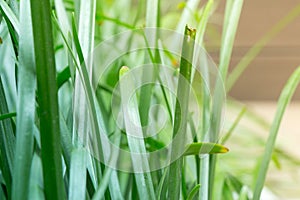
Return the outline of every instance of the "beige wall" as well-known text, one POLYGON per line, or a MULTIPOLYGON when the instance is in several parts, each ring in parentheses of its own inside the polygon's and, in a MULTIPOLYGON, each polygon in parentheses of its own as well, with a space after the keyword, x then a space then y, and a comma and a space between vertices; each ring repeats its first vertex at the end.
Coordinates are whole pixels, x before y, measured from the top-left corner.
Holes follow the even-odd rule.
MULTIPOLYGON (((256 100, 277 100, 281 90, 288 78, 296 67, 300 65, 300 15, 269 43, 254 61, 250 65, 243 75, 239 80, 232 90, 231 95, 239 99, 256 100)), ((300 0, 244 0, 244 5, 240 21, 235 44, 231 66, 232 69, 248 49, 272 28, 277 23, 298 4, 300 4, 300 0)), ((300 100, 300 87, 296 93, 296 98, 300 100)), ((221 1, 223 5, 225 1, 221 1)))

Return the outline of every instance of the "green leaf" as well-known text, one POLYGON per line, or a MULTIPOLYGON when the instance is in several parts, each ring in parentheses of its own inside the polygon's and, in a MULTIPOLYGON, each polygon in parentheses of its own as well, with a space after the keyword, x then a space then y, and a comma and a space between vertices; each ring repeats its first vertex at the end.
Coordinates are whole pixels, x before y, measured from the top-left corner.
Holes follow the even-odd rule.
POLYGON ((85 199, 86 191, 86 186, 85 188, 86 182, 86 154, 85 156, 86 152, 83 148, 78 148, 73 150, 71 157, 70 174, 69 187, 69 191, 68 195, 70 200, 78 200, 85 199))
POLYGON ((29 181, 32 158, 33 147, 34 143, 35 121, 36 85, 35 63, 34 58, 34 54, 33 37, 30 2, 29 0, 20 1, 20 30, 22 33, 19 38, 19 56, 18 79, 18 89, 17 112, 18 114, 16 118, 16 154, 19 155, 15 157, 12 198, 18 200, 18 199, 27 198, 29 187, 29 181))
POLYGON ((62 71, 57 74, 57 85, 58 89, 71 78, 71 75, 69 66, 68 66, 66 67, 62 70, 62 71))
POLYGON ((0 116, 0 120, 3 120, 8 119, 14 117, 16 117, 16 112, 12 112, 14 113, 9 113, 1 114, 0 116))
POLYGON ((54 52, 53 42, 50 1, 48 0, 43 1, 37 0, 31 0, 32 20, 36 67, 37 78, 40 125, 41 143, 41 149, 43 172, 44 179, 45 195, 47 199, 65 199, 66 195, 64 187, 62 170, 60 138, 58 103, 58 98, 56 80, 56 72, 54 52))
POLYGON ((33 156, 31 169, 30 178, 30 185, 29 190, 28 199, 36 199, 41 200, 45 199, 43 187, 43 175, 41 159, 37 154, 34 154, 33 156))
POLYGON ((188 145, 183 155, 186 156, 192 155, 205 154, 213 154, 222 153, 226 153, 230 150, 229 149, 219 144, 212 143, 208 143, 196 142, 198 143, 193 143, 188 145))
POLYGON ((18 20, 16 16, 9 6, 8 5, 4 0, 0 0, 0 9, 5 16, 6 16, 8 20, 12 25, 14 29, 14 31, 15 29, 17 33, 19 36, 20 30, 20 25, 18 20))
MULTIPOLYGON (((186 133, 188 113, 188 107, 190 88, 191 79, 192 63, 190 63, 193 59, 194 46, 194 42, 196 35, 196 30, 190 28, 186 25, 185 31, 182 49, 181 61, 180 66, 180 74, 178 82, 177 91, 177 99, 175 109, 175 113, 173 131, 173 139, 177 134, 182 135, 186 133)), ((180 196, 181 176, 182 169, 183 163, 182 158, 179 158, 170 165, 170 168, 168 182, 169 186, 168 189, 169 199, 175 199, 180 196)), ((178 154, 178 149, 184 145, 184 139, 182 139, 177 142, 173 142, 171 153, 171 160, 175 158, 178 154)))
MULTIPOLYGON (((10 198, 11 198, 11 189, 13 170, 13 164, 15 153, 15 139, 13 126, 12 122, 13 121, 9 118, 0 121, 0 154, 1 170, 3 174, 4 179, 6 183, 6 187, 10 198)), ((6 113, 8 112, 8 108, 1 77, 0 78, 0 114, 6 113)))
POLYGON ((138 138, 132 136, 133 134, 143 139, 143 132, 141 127, 138 128, 133 125, 131 119, 141 124, 140 118, 137 107, 137 102, 136 95, 133 99, 133 103, 126 102, 130 97, 128 96, 127 87, 134 87, 133 78, 125 65, 120 70, 120 74, 124 75, 119 77, 122 106, 126 106, 123 111, 124 117, 124 121, 126 132, 131 134, 127 134, 127 139, 129 148, 131 152, 140 153, 135 157, 142 163, 134 163, 132 159, 132 165, 133 169, 136 173, 134 174, 138 192, 141 199, 155 199, 155 195, 154 190, 151 174, 149 173, 150 169, 149 163, 147 158, 144 154, 146 153, 146 149, 144 141, 138 138), (143 173, 139 173, 142 171, 143 173))
POLYGON ((200 184, 197 184, 190 192, 187 197, 187 200, 193 200, 194 196, 196 195, 200 188, 200 184))
POLYGON ((278 133, 279 128, 286 108, 290 101, 300 81, 300 67, 298 67, 289 79, 281 93, 280 97, 279 98, 277 106, 277 110, 272 124, 267 142, 265 147, 265 151, 263 157, 259 170, 258 177, 256 181, 253 198, 255 200, 259 200, 264 184, 266 177, 269 164, 271 160, 273 151, 275 147, 276 138, 278 133))

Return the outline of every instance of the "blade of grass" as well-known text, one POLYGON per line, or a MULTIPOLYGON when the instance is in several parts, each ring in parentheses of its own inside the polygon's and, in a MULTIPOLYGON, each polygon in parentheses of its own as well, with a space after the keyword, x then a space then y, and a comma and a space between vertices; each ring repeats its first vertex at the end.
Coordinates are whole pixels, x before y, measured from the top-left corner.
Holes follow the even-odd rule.
POLYGON ((30 2, 28 0, 20 1, 20 30, 22 33, 19 37, 19 47, 18 88, 17 113, 16 122, 16 154, 19 155, 15 157, 14 164, 13 188, 12 195, 12 199, 18 199, 27 198, 29 188, 30 172, 32 160, 32 156, 34 142, 35 122, 36 84, 34 53, 33 37, 30 2))
MULTIPOLYGON (((177 95, 177 99, 175 109, 174 123, 173 130, 173 139, 177 134, 182 135, 186 133, 188 113, 188 104, 190 89, 191 77, 192 63, 189 63, 192 61, 194 48, 194 42, 196 34, 196 30, 190 28, 186 25, 185 31, 182 49, 181 61, 180 66, 180 74, 178 82, 177 95)), ((170 166, 168 181, 168 199, 177 199, 180 195, 182 163, 184 161, 180 158, 173 162, 170 166)), ((177 143, 172 145, 171 154, 171 160, 174 156, 178 155, 177 151, 183 146, 184 141, 180 139, 181 144, 177 143)))
MULTIPOLYGON (((115 175, 111 175, 117 172, 113 169, 109 167, 107 168, 106 168, 103 174, 103 177, 101 181, 95 194, 92 199, 95 200, 101 199, 101 197, 103 197, 107 187, 110 184, 116 183, 116 185, 114 185, 110 186, 114 188, 115 189, 111 191, 111 198, 114 199, 120 199, 120 200, 124 199, 121 194, 120 188, 115 188, 119 185, 116 174, 115 175)), ((109 157, 112 159, 108 162, 110 162, 110 166, 116 166, 118 155, 113 155, 109 157)), ((113 143, 117 145, 121 145, 120 144, 121 139, 120 134, 115 134, 114 142, 113 143)), ((115 153, 119 153, 117 152, 112 152, 115 153)))
POLYGON ((197 142, 199 143, 194 143, 187 145, 186 149, 183 155, 186 156, 190 155, 207 154, 225 153, 229 151, 228 148, 225 147, 219 144, 211 143, 205 143, 197 142))
POLYGON ((31 169, 30 178, 30 185, 29 190, 28 199, 45 199, 43 187, 43 176, 41 158, 35 153, 33 156, 31 169))
POLYGON ((274 38, 286 27, 297 18, 300 14, 300 4, 295 7, 284 17, 267 32, 259 41, 252 46, 248 52, 247 52, 236 66, 228 77, 227 84, 227 91, 230 91, 234 85, 241 75, 249 65, 254 59, 262 50, 267 44, 269 42, 274 38))
POLYGON ((200 184, 197 184, 190 192, 187 197, 187 200, 193 200, 195 195, 196 195, 200 188, 201 187, 200 184))
MULTIPOLYGON (((209 73, 209 68, 207 62, 207 58, 200 58, 206 63, 202 67, 202 73, 201 71, 202 79, 202 85, 203 83, 202 92, 202 107, 203 111, 202 124, 202 132, 200 140, 203 141, 208 141, 208 133, 210 122, 210 112, 211 104, 210 102, 211 98, 209 88, 210 88, 209 81, 210 80, 209 73)), ((199 196, 202 199, 208 199, 208 193, 209 163, 209 159, 208 155, 202 157, 201 162, 199 157, 197 154, 195 157, 197 165, 197 170, 198 178, 197 180, 201 185, 199 196)), ((196 43, 200 46, 202 46, 204 35, 210 14, 211 14, 213 8, 214 2, 213 0, 209 0, 206 5, 203 12, 197 29, 198 31, 196 39, 196 43)), ((200 48, 196 48, 195 55, 201 57, 202 53, 198 51, 204 51, 200 48)), ((192 72, 192 80, 194 79, 195 69, 192 72)))
POLYGON ((34 41, 35 56, 37 77, 39 111, 40 123, 41 145, 42 145, 41 149, 45 194, 46 198, 53 199, 65 199, 66 197, 63 180, 62 173, 61 152, 59 123, 58 102, 58 98, 56 82, 56 73, 54 53, 51 18, 50 10, 51 12, 50 1, 46 0, 42 1, 38 0, 31 0, 32 22, 34 41))
POLYGON ((266 177, 269 164, 272 157, 273 149, 274 151, 276 139, 281 122, 286 108, 290 101, 300 81, 300 67, 298 67, 294 73, 291 76, 283 89, 280 97, 279 98, 277 106, 277 110, 271 127, 270 132, 265 148, 263 159, 261 163, 257 180, 255 186, 254 191, 253 200, 259 200, 264 184, 266 177))
POLYGON ((2 13, 6 16, 8 20, 12 25, 17 34, 19 35, 20 31, 20 25, 18 20, 16 16, 9 6, 8 5, 4 0, 0 0, 0 7, 1 11, 3 11, 2 13))
POLYGON ((138 128, 133 126, 132 121, 140 122, 137 106, 136 98, 133 99, 134 103, 127 102, 130 98, 130 92, 128 92, 128 88, 133 88, 134 86, 132 81, 134 78, 128 72, 130 68, 123 66, 120 70, 119 76, 120 82, 120 87, 121 99, 124 117, 124 121, 126 132, 131 134, 127 134, 127 139, 130 152, 139 153, 132 157, 132 165, 133 169, 136 173, 134 174, 138 192, 140 199, 155 199, 155 195, 151 175, 149 172, 150 168, 147 157, 145 156, 146 150, 145 144, 143 138, 143 133, 141 127, 138 128), (133 135, 138 137, 140 138, 133 137, 133 135))
MULTIPOLYGON (((243 0, 228 0, 226 3, 226 8, 225 12, 224 23, 220 53, 219 76, 216 81, 216 86, 214 93, 212 109, 211 123, 210 142, 216 142, 220 131, 220 127, 221 117, 223 102, 225 101, 224 82, 226 79, 229 65, 233 47, 234 40, 240 16, 241 11, 243 4, 243 0)), ((215 176, 216 159, 216 155, 210 155, 209 160, 210 158, 209 183, 209 188, 208 199, 210 200, 212 199, 215 176)))
MULTIPOLYGON (((6 183, 6 187, 8 194, 9 198, 11 198, 12 185, 13 165, 14 158, 15 154, 15 140, 14 131, 12 125, 12 120, 10 118, 0 121, 0 153, 1 169, 4 179, 6 183)), ((0 114, 6 113, 8 112, 8 108, 1 77, 0 78, 0 114)))
POLYGON ((16 117, 16 112, 11 112, 13 113, 8 113, 2 114, 1 113, 0 120, 8 119, 14 117, 16 117))
POLYGON ((84 149, 80 147, 78 147, 72 151, 71 157, 70 174, 69 187, 69 191, 68 195, 70 200, 78 200, 85 199, 86 191, 86 186, 85 188, 86 182, 86 153, 84 149))

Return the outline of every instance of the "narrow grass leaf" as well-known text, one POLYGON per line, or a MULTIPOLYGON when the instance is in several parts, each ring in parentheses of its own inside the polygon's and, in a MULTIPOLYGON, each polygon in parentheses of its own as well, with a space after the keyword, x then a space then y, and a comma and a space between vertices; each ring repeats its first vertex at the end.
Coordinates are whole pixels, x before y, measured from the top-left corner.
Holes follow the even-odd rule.
POLYGON ((1 114, 0 116, 0 120, 8 119, 14 117, 16 117, 16 112, 12 112, 12 113, 1 114))
MULTIPOLYGON (((220 53, 219 73, 219 77, 217 78, 216 83, 213 100, 211 120, 210 128, 211 126, 210 137, 210 142, 216 142, 220 131, 220 127, 221 117, 223 102, 225 99, 224 85, 224 81, 226 81, 234 41, 238 24, 243 3, 243 0, 228 0, 226 3, 224 22, 222 35, 222 39, 220 53)), ((209 188, 208 199, 212 199, 215 176, 216 159, 216 155, 209 155, 210 162, 209 179, 209 188)))
POLYGON ((62 170, 60 138, 58 105, 58 98, 56 82, 56 73, 53 43, 50 1, 31 0, 32 17, 32 22, 34 41, 35 56, 37 77, 39 112, 40 121, 41 147, 42 162, 43 170, 45 193, 46 198, 53 199, 65 199, 66 195, 64 187, 62 170))
POLYGON ((264 184, 267 174, 268 167, 271 159, 273 151, 274 151, 276 139, 281 122, 286 108, 290 101, 300 81, 300 68, 299 66, 289 79, 284 88, 282 91, 281 95, 279 98, 277 106, 277 110, 272 124, 267 142, 265 147, 265 151, 263 157, 260 167, 257 180, 256 181, 253 198, 253 200, 259 200, 264 184))
POLYGON ((30 178, 30 185, 29 190, 28 199, 36 199, 41 200, 45 199, 43 185, 43 175, 41 159, 37 154, 34 154, 33 156, 31 169, 30 178))
MULTIPOLYGON (((184 136, 186 132, 188 115, 188 106, 190 89, 191 77, 192 65, 191 61, 193 60, 194 45, 194 41, 196 36, 196 30, 190 28, 186 25, 185 32, 183 42, 181 59, 180 68, 180 74, 178 82, 177 91, 177 96, 176 94, 177 99, 175 107, 175 111, 173 131, 173 138, 178 134, 184 136)), ((173 162, 170 166, 168 181, 169 186, 168 189, 169 199, 175 199, 180 196, 181 176, 183 162, 182 158, 180 158, 173 162)), ((173 144, 171 148, 171 159, 178 155, 178 151, 184 144, 184 138, 178 142, 173 144)))
POLYGON ((1 13, 4 13, 8 19, 9 21, 12 25, 14 29, 17 33, 19 36, 20 30, 19 20, 18 20, 16 15, 15 14, 4 0, 0 0, 0 7, 2 8, 0 8, 3 12, 1 13))
MULTIPOLYGON (((2 174, 6 183, 6 187, 9 197, 10 199, 11 197, 12 186, 13 164, 15 153, 15 140, 14 131, 12 125, 12 119, 8 118, 0 121, 0 160, 2 164, 0 165, 1 167, 2 174)), ((0 76, 0 114, 7 113, 8 111, 7 103, 6 99, 2 82, 2 78, 0 76)))
POLYGON ((69 187, 69 191, 68 196, 69 194, 69 200, 78 200, 85 199, 86 191, 86 152, 83 148, 79 147, 78 148, 73 150, 71 156, 70 174, 69 187))
POLYGON ((134 103, 126 102, 130 98, 129 93, 127 88, 134 87, 133 78, 128 72, 130 68, 123 66, 120 70, 120 89, 122 105, 124 117, 124 121, 126 132, 131 134, 127 134, 128 145, 131 152, 139 153, 137 156, 133 157, 131 161, 134 172, 140 172, 134 174, 138 192, 141 199, 155 199, 155 195, 151 175, 149 172, 150 168, 147 157, 145 156, 146 150, 145 144, 143 139, 138 139, 143 137, 143 133, 141 128, 134 127, 132 123, 132 119, 137 122, 141 122, 139 118, 137 107, 137 102, 136 98, 133 99, 134 103), (132 138, 132 134, 139 137, 140 138, 133 137, 132 138), (145 173, 139 173, 143 171, 145 173))
POLYGON ((187 200, 193 200, 195 196, 199 190, 201 186, 199 185, 201 184, 197 184, 190 192, 187 197, 187 200))
POLYGON ((34 140, 35 124, 36 82, 34 52, 33 37, 30 2, 29 0, 20 1, 20 30, 22 33, 19 37, 19 47, 18 88, 17 113, 16 122, 16 154, 14 168, 13 184, 12 199, 18 199, 27 198, 29 187, 30 173, 34 140))
POLYGON ((219 144, 211 143, 203 143, 199 142, 197 143, 193 143, 187 146, 185 151, 183 155, 186 156, 191 155, 206 154, 210 154, 225 153, 229 151, 228 148, 225 147, 219 144))

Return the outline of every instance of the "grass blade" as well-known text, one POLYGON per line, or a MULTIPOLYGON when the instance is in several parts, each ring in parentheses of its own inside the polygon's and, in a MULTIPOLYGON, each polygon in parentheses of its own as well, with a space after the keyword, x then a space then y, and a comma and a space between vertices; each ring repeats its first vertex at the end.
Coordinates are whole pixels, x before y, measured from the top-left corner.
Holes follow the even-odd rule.
POLYGON ((43 176, 41 158, 36 154, 33 155, 31 170, 30 177, 30 186, 29 190, 28 199, 45 199, 43 187, 43 176))
MULTIPOLYGON (((219 76, 216 83, 212 108, 211 123, 210 142, 216 142, 220 131, 220 125, 223 102, 225 100, 224 83, 227 77, 228 69, 232 52, 234 39, 236 34, 237 27, 243 3, 243 0, 228 0, 226 3, 226 8, 224 20, 224 24, 222 36, 222 40, 220 52, 219 76)), ((212 199, 215 176, 216 159, 216 155, 209 155, 210 162, 209 179, 209 188, 208 199, 212 199)))
POLYGON ((84 149, 79 147, 79 148, 73 150, 71 157, 70 177, 69 184, 69 199, 72 200, 78 200, 85 199, 86 191, 86 153, 84 149))
POLYGON ((229 151, 228 148, 225 147, 219 144, 211 143, 205 143, 197 142, 199 143, 194 143, 187 145, 186 149, 183 155, 186 156, 191 155, 208 154, 225 153, 229 151))
MULTIPOLYGON (((13 170, 13 163, 15 152, 14 145, 15 147, 15 141, 14 132, 12 124, 12 119, 9 118, 4 120, 0 121, 0 152, 1 170, 3 174, 4 179, 6 183, 6 188, 8 192, 9 196, 10 199, 11 197, 11 189, 13 170)), ((5 96, 4 90, 1 77, 0 78, 0 114, 7 113, 8 111, 7 102, 5 96)))
POLYGON ((193 200, 194 197, 197 193, 201 186, 199 185, 201 184, 197 184, 191 191, 187 197, 187 200, 193 200))
MULTIPOLYGON (((190 28, 186 25, 185 31, 182 49, 182 54, 180 66, 180 74, 178 82, 177 95, 177 99, 175 109, 174 123, 173 130, 173 138, 178 134, 185 134, 186 132, 188 113, 188 104, 190 89, 191 78, 192 64, 191 62, 193 57, 194 46, 194 42, 196 34, 196 30, 190 28)), ((177 199, 180 195, 181 178, 182 166, 183 162, 182 158, 180 158, 173 162, 170 166, 168 181, 169 186, 168 189, 169 199, 177 199)), ((178 155, 177 150, 184 145, 177 143, 172 144, 171 160, 174 156, 178 155)), ((184 140, 179 141, 184 143, 184 140)))
POLYGON ((232 52, 233 46, 234 41, 239 20, 242 7, 243 3, 243 0, 228 0, 226 6, 226 10, 225 15, 223 32, 222 37, 222 42, 220 52, 220 60, 219 69, 223 80, 226 80, 229 65, 232 52))
POLYGON ((8 5, 4 0, 0 0, 0 8, 6 16, 8 20, 12 25, 18 35, 19 35, 20 31, 19 27, 20 27, 19 21, 14 13, 8 5))
POLYGON ((36 82, 34 54, 32 31, 32 26, 30 2, 29 0, 20 1, 20 19, 21 23, 20 30, 22 33, 19 38, 19 47, 18 88, 17 114, 16 123, 16 154, 14 168, 13 184, 12 199, 18 199, 27 198, 26 196, 29 192, 29 184, 30 170, 32 161, 32 157, 35 123, 35 102, 36 82))
POLYGON ((279 128, 286 108, 290 101, 300 81, 300 67, 298 67, 294 73, 292 75, 283 89, 278 101, 277 110, 271 127, 269 136, 267 141, 263 158, 262 162, 260 166, 258 177, 255 186, 253 198, 255 200, 259 200, 260 198, 261 192, 263 188, 266 177, 269 164, 272 157, 272 155, 275 145, 275 143, 279 128))
POLYGON ((50 1, 46 0, 42 1, 38 0, 31 0, 32 22, 34 41, 36 68, 38 84, 38 96, 40 124, 41 143, 43 174, 44 180, 45 194, 46 198, 53 199, 65 199, 66 195, 65 193, 62 172, 60 137, 58 105, 58 98, 56 82, 56 73, 54 53, 53 43, 50 1))
POLYGON ((143 133, 141 127, 134 127, 131 120, 138 122, 140 122, 137 106, 136 97, 133 103, 127 102, 130 98, 128 88, 133 88, 134 86, 132 81, 134 77, 130 76, 128 67, 123 66, 120 70, 120 87, 121 99, 124 117, 124 121, 126 132, 131 134, 127 134, 128 145, 131 152, 139 153, 138 155, 132 158, 132 163, 133 169, 136 173, 134 174, 138 192, 141 199, 155 199, 155 195, 152 180, 150 172, 149 174, 150 169, 147 157, 145 156, 146 150, 145 144, 143 138, 143 133), (132 135, 138 136, 140 138, 133 137, 132 135))
POLYGON ((16 117, 16 112, 12 112, 12 113, 1 114, 0 119, 1 120, 8 119, 14 117, 16 117))

